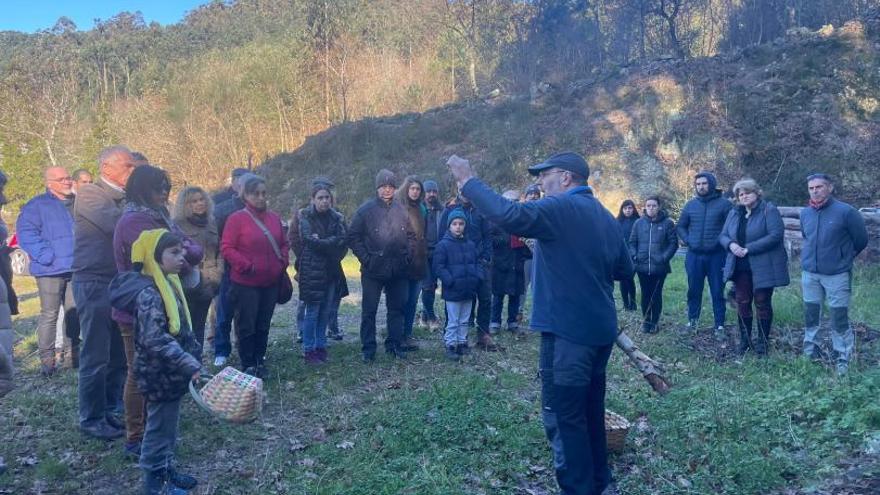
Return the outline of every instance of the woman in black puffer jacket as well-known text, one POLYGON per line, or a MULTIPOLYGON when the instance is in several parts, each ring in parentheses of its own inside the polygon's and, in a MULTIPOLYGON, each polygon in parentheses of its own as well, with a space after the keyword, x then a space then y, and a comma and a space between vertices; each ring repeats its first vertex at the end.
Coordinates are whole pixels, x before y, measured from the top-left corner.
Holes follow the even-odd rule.
POLYGON ((678 240, 674 223, 662 209, 659 197, 653 196, 645 200, 644 216, 634 224, 629 242, 630 251, 639 280, 641 291, 641 307, 644 317, 642 330, 647 333, 655 333, 662 309, 662 292, 666 276, 671 271, 670 262, 678 247, 678 240))
MULTIPOLYGON (((633 227, 640 216, 633 200, 627 199, 621 204, 617 218, 625 240, 630 239, 633 227)), ((634 279, 631 277, 619 281, 620 291, 624 309, 628 311, 635 311, 636 307, 636 289, 634 279)))
POLYGON ((304 356, 308 364, 318 364, 327 361, 326 340, 326 331, 330 309, 340 293, 347 293, 347 287, 341 261, 347 253, 345 220, 342 215, 332 208, 332 195, 329 185, 319 182, 314 185, 312 192, 312 204, 298 212, 299 233, 302 249, 298 259, 298 270, 299 298, 304 306, 301 332, 304 356))

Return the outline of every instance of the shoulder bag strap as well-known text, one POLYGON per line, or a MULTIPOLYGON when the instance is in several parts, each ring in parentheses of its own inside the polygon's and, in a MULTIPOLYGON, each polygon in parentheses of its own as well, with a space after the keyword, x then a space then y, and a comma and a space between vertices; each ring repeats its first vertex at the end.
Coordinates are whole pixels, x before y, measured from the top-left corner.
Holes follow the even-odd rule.
POLYGON ((250 216, 253 221, 262 231, 270 243, 272 247, 274 252, 279 260, 283 262, 283 258, 277 243, 276 241, 266 226, 251 212, 246 208, 243 210, 250 216))

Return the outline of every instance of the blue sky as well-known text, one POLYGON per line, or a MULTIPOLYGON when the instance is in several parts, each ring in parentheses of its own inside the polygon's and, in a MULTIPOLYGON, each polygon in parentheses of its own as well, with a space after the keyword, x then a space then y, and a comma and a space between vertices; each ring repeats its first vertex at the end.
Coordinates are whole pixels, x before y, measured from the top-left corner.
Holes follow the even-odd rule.
POLYGON ((172 24, 181 20, 187 12, 201 4, 210 2, 210 0, 0 0, 0 31, 7 30, 30 32, 51 28, 59 17, 66 16, 72 19, 80 30, 87 30, 93 28, 95 17, 105 20, 122 11, 141 11, 147 24, 155 20, 163 25, 172 24))

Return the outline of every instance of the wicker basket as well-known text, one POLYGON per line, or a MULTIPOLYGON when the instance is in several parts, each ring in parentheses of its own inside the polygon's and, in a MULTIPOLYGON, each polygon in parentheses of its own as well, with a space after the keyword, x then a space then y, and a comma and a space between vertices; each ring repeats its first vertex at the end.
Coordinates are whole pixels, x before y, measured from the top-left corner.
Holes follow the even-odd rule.
POLYGON ((239 371, 231 367, 227 367, 215 376, 202 376, 210 379, 200 391, 196 390, 194 383, 190 382, 190 392, 195 402, 206 411, 218 418, 234 423, 248 423, 254 421, 260 416, 264 397, 262 380, 239 371))
POLYGON ((608 452, 619 453, 623 452, 625 445, 626 437, 631 426, 630 422, 622 416, 606 409, 605 414, 605 426, 608 452))

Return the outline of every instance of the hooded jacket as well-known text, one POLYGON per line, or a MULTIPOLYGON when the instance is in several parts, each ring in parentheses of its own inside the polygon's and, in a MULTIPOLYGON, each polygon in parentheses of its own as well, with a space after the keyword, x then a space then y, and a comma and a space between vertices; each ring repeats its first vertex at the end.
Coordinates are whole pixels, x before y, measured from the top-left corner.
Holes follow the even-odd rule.
POLYGON ((695 178, 705 177, 709 183, 709 193, 705 196, 697 196, 688 201, 682 210, 677 227, 678 238, 694 253, 716 253, 721 252, 722 248, 719 243, 718 239, 728 214, 732 207, 731 202, 722 196, 721 192, 717 187, 717 180, 713 174, 706 172, 698 173, 695 178))
POLYGON ((458 210, 464 213, 466 220, 466 224, 465 237, 474 242, 477 248, 479 261, 483 264, 487 266, 491 263, 492 255, 492 242, 490 230, 490 224, 483 215, 472 203, 465 204, 458 198, 455 202, 447 206, 441 218, 441 223, 447 231, 449 223, 449 216, 453 211, 458 210))
POLYGON ((415 234, 410 223, 407 209, 396 199, 389 204, 377 197, 362 204, 353 216, 348 232, 348 245, 361 263, 360 270, 362 274, 380 280, 387 280, 397 278, 407 278, 409 266, 415 251, 415 234))
POLYGON ((784 245, 784 223, 776 205, 760 199, 746 221, 745 240, 738 240, 739 221, 747 214, 744 206, 734 207, 729 214, 719 241, 727 253, 723 272, 725 280, 730 280, 736 268, 736 258, 729 250, 730 243, 736 242, 748 250, 746 258, 750 267, 754 289, 788 286, 790 282, 787 255, 784 245))
POLYGON ((474 242, 464 236, 460 238, 456 238, 447 230, 444 236, 436 246, 433 259, 433 270, 442 283, 442 298, 447 301, 464 301, 472 299, 475 295, 480 282, 483 278, 482 269, 478 263, 476 246, 474 242))
POLYGON ((804 239, 801 256, 801 266, 804 271, 826 275, 833 275, 850 271, 856 256, 867 246, 868 238, 864 220, 859 212, 847 203, 829 197, 827 201, 818 209, 806 207, 801 210, 800 223, 804 239))
POLYGON ((675 225, 664 210, 660 210, 656 218, 652 220, 645 214, 635 222, 629 241, 629 250, 634 262, 635 272, 651 275, 667 274, 671 272, 670 261, 677 251, 678 245, 675 225))
POLYGON ((318 213, 313 204, 298 211, 298 236, 302 247, 297 259, 297 279, 299 287, 299 300, 306 302, 321 302, 326 300, 326 290, 334 283, 340 298, 348 294, 346 281, 341 262, 348 250, 346 242, 346 227, 344 217, 332 208, 324 213, 318 213), (317 234, 318 238, 314 239, 313 234, 317 234))
MULTIPOLYGON (((186 302, 179 289, 172 289, 170 296, 176 298, 178 330, 174 336, 173 322, 168 313, 170 305, 166 304, 154 278, 146 275, 151 272, 155 274, 158 264, 152 255, 163 230, 153 230, 144 233, 143 264, 136 265, 136 270, 121 273, 114 277, 109 286, 110 301, 113 308, 134 315, 134 335, 135 353, 133 365, 136 384, 148 402, 165 402, 178 399, 187 392, 188 383, 193 375, 202 368, 195 356, 200 350, 191 330, 186 310, 186 302)), ((167 279, 178 278, 174 274, 167 279)))
POLYGON ((22 207, 16 222, 16 229, 19 245, 29 256, 30 260, 29 272, 33 277, 65 275, 72 271, 74 244, 74 223, 71 209, 60 199, 48 191, 33 198, 22 207))

